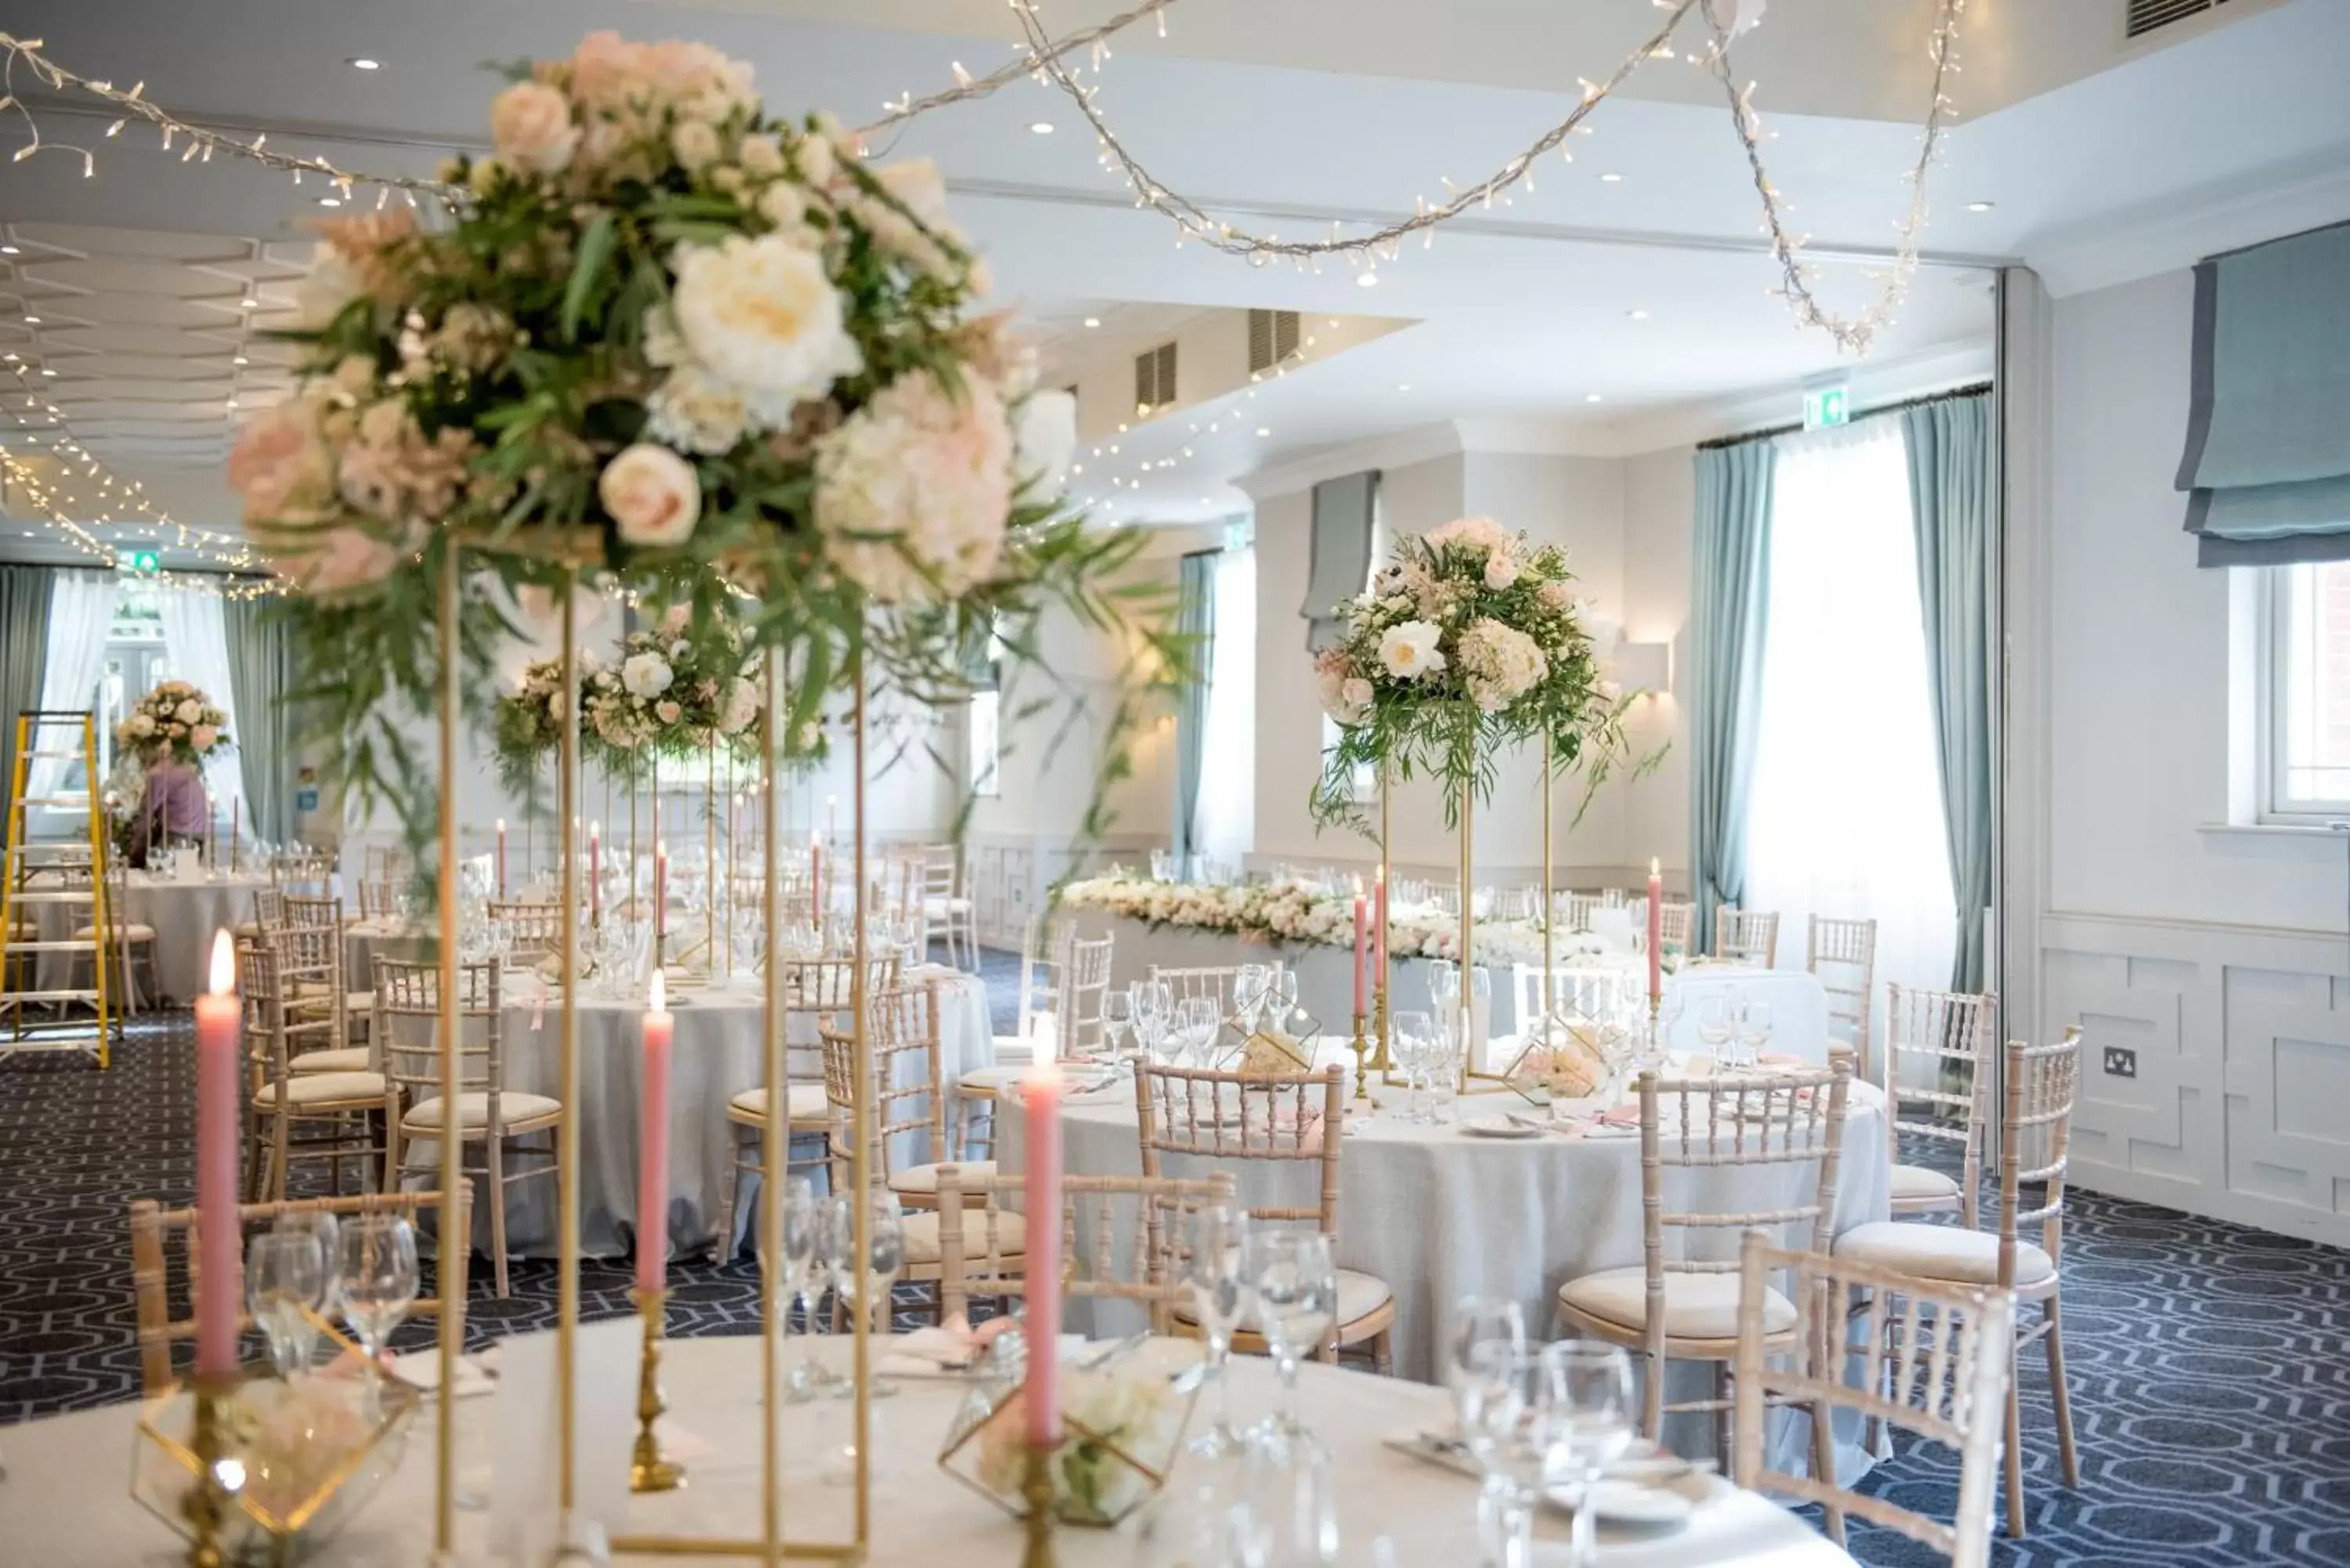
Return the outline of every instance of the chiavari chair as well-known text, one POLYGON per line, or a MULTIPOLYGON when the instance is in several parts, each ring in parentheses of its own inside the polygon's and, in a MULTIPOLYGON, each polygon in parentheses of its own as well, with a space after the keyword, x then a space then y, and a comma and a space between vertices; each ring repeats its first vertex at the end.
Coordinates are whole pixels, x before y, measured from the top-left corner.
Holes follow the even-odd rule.
MULTIPOLYGON (((2036 1303, 2042 1307, 2040 1322, 2012 1335, 2012 1357, 2036 1339, 2044 1345, 2064 1484, 2078 1488, 2079 1471, 2061 1337, 2061 1241, 2070 1121, 2078 1091, 2080 1030, 2074 1026, 2059 1043, 2036 1047, 2012 1041, 2005 1045, 1999 1227, 1996 1233, 1941 1224, 1887 1220, 1860 1225, 1838 1238, 1833 1250, 1836 1262, 1866 1263, 1948 1284, 1991 1286, 2012 1293, 2020 1305, 2036 1303), (2040 1189, 2038 1201, 2027 1209, 2022 1191, 2026 1183, 2040 1189), (2025 1227, 2039 1226, 2039 1242, 2022 1240, 2025 1227), (2035 1164, 2024 1165, 2028 1147, 2035 1164)), ((2006 1398, 2005 1457, 2008 1535, 2018 1539, 2026 1534, 2021 1449, 2021 1407, 2012 1359, 2006 1398)))
MULTIPOLYGON (((105 871, 106 942, 113 949, 119 974, 128 982, 124 987, 127 1012, 139 1012, 142 997, 161 998, 155 929, 151 925, 128 918, 128 857, 109 856, 105 871), (136 981, 134 965, 143 967, 147 990, 142 992, 136 981)), ((70 940, 77 942, 95 942, 102 940, 97 921, 74 927, 70 940)))
POLYGON ((344 1160, 357 1158, 363 1175, 385 1147, 372 1140, 369 1124, 385 1106, 386 1083, 380 1072, 345 1064, 296 1070, 296 1057, 331 1053, 325 1061, 349 1064, 338 1012, 305 1016, 294 1004, 296 985, 338 983, 340 971, 339 934, 285 928, 243 945, 239 952, 241 989, 245 1012, 252 1094, 248 1099, 246 1191, 264 1201, 287 1198, 290 1164, 296 1160, 328 1160, 338 1193, 344 1160), (297 1137, 306 1129, 317 1136, 297 1137))
MULTIPOLYGON (((1831 1241, 1851 1067, 1850 1054, 1834 1050, 1828 1069, 1671 1080, 1644 1070, 1638 1086, 1644 1262, 1574 1278, 1557 1291, 1560 1317, 1575 1334, 1624 1345, 1644 1362, 1643 1433, 1656 1440, 1666 1412, 1713 1412, 1727 1452, 1728 1380, 1736 1351, 1739 1263, 1706 1241, 1721 1231, 1809 1226, 1812 1250, 1825 1252, 1831 1241), (1669 1362, 1711 1363, 1715 1376, 1713 1397, 1668 1404, 1663 1396, 1669 1362), (1767 1191, 1774 1186, 1794 1188, 1784 1200, 1743 1211, 1708 1207, 1690 1195, 1696 1190, 1767 1191), (1668 1172, 1694 1173, 1675 1182, 1669 1208, 1668 1172)), ((1765 1341, 1773 1355, 1794 1351, 1799 1315, 1793 1303, 1775 1292, 1763 1307, 1765 1341)))
MULTIPOLYGON (((1153 964, 1148 968, 1148 979, 1167 984, 1171 1003, 1179 1003, 1187 999, 1203 997, 1214 1002, 1220 1017, 1230 1017, 1235 1010, 1237 983, 1244 965, 1172 967, 1153 964)), ((1285 961, 1269 958, 1261 967, 1269 968, 1277 977, 1286 967, 1285 961)))
POLYGON ((1678 947, 1685 956, 1690 951, 1693 939, 1695 907, 1692 902, 1667 899, 1660 901, 1659 912, 1659 935, 1661 943, 1678 947))
POLYGON ((1829 1025, 1843 1023, 1850 1027, 1856 1060, 1855 1075, 1866 1082, 1875 1080, 1871 1030, 1877 920, 1837 919, 1811 915, 1807 937, 1806 970, 1820 981, 1827 995, 1829 1025))
POLYGON ((490 900, 485 903, 486 919, 505 926, 512 938, 511 957, 514 962, 528 967, 557 955, 560 951, 563 923, 561 904, 547 900, 490 900))
POLYGON ((1957 1211, 1966 1229, 1977 1228, 1984 1134, 1989 1117, 1991 1054, 1997 1002, 1994 995, 1948 992, 1887 982, 1887 1057, 1880 1085, 1887 1098, 1891 1212, 1897 1217, 1957 1211), (1959 1147, 1959 1175, 1901 1160, 1903 1136, 1959 1147))
POLYGON ((974 970, 978 962, 974 900, 968 895, 961 853, 957 845, 931 845, 922 847, 921 908, 926 927, 943 931, 950 965, 974 970))
MULTIPOLYGON (((936 1207, 938 1172, 954 1161, 940 1158, 900 1165, 894 1147, 901 1137, 919 1137, 932 1157, 947 1153, 939 984, 928 981, 877 993, 867 1005, 867 1023, 873 1074, 865 1127, 857 1126, 853 1106, 856 1085, 854 1031, 830 1026, 820 1031, 825 1064, 825 1086, 830 1115, 828 1136, 833 1191, 847 1190, 849 1155, 856 1140, 868 1137, 868 1181, 895 1196, 904 1207, 920 1210, 936 1207)), ((968 1179, 993 1175, 993 1161, 959 1162, 968 1179)))
MULTIPOLYGON (((1130 1301, 1147 1308, 1151 1333, 1166 1336, 1177 1332, 1175 1312, 1191 1299, 1183 1273, 1186 1219, 1203 1207, 1232 1204, 1236 1187, 1230 1174, 1198 1179, 1124 1176, 1067 1175, 1063 1179, 1061 1293, 1070 1298, 1130 1301)), ((1026 1215, 1007 1206, 1024 1196, 1025 1178, 1015 1175, 975 1176, 951 1165, 940 1172, 938 1210, 905 1216, 908 1271, 901 1278, 912 1282, 936 1279, 941 1319, 967 1318, 972 1298, 1026 1298, 1030 1288, 1025 1271, 1026 1215)))
POLYGON ((1747 910, 1733 905, 1724 905, 1715 912, 1711 957, 1757 964, 1763 969, 1775 968, 1780 916, 1777 912, 1747 910))
MULTIPOLYGON (((544 1177, 559 1179, 556 1140, 566 1109, 557 1098, 504 1087, 501 967, 495 961, 459 966, 457 1131, 468 1155, 478 1146, 481 1160, 463 1165, 464 1175, 482 1180, 489 1205, 494 1289, 500 1298, 508 1294, 507 1189, 515 1182, 544 1177), (544 1147, 523 1143, 544 1134, 544 1147)), ((439 1163, 410 1165, 408 1144, 442 1137, 448 1120, 440 1053, 441 971, 439 964, 406 962, 379 956, 374 960, 376 1003, 387 1087, 385 1101, 391 1129, 386 1160, 386 1187, 396 1189, 404 1175, 437 1169, 439 1163)))

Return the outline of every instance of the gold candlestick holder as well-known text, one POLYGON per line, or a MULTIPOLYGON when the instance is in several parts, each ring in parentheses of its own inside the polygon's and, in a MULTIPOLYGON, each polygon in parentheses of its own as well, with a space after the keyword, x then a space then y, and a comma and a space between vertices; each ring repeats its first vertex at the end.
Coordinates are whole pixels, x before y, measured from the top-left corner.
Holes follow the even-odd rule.
POLYGON ((665 1290, 639 1290, 637 1295, 644 1327, 638 1411, 639 1426, 633 1448, 630 1468, 630 1490, 635 1493, 655 1493, 677 1489, 683 1482, 684 1467, 662 1455, 656 1426, 666 1407, 659 1381, 660 1346, 663 1339, 665 1290))
POLYGON ((1368 1070, 1378 1075, 1383 1085, 1388 1082, 1394 1071, 1389 1023, 1388 989, 1384 978, 1374 992, 1373 1029, 1375 1050, 1368 1070))
POLYGON ((223 1452, 224 1415, 227 1402, 236 1390, 235 1377, 198 1376, 192 1386, 193 1410, 190 1449, 195 1459, 196 1477, 183 1498, 183 1515, 188 1526, 190 1542, 186 1559, 189 1568, 224 1568, 223 1535, 231 1503, 217 1469, 223 1452))
POLYGON ((1367 1085, 1371 1043, 1366 1033, 1370 1019, 1367 1014, 1358 1012, 1353 1014, 1353 1032, 1350 1048, 1356 1058, 1355 1088, 1354 1099, 1358 1102, 1368 1102, 1367 1085))
POLYGON ((1024 1568, 1055 1568, 1056 1558, 1054 1537, 1056 1521, 1055 1491, 1050 1468, 1058 1445, 1031 1444, 1028 1449, 1022 1493, 1024 1504, 1025 1545, 1024 1552, 1024 1568))

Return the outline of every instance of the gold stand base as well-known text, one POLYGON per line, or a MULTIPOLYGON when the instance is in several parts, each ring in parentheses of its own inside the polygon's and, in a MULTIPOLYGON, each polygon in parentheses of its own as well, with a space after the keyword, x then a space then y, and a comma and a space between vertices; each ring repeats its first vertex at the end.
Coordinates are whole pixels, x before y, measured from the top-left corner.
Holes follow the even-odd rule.
POLYGON ((665 1291, 639 1291, 638 1300, 644 1324, 639 1402, 639 1428, 634 1443, 630 1466, 630 1489, 633 1493, 653 1493, 675 1490, 683 1483, 685 1468, 662 1455, 655 1425, 667 1407, 658 1380, 664 1317, 665 1291))
POLYGON ((223 1568, 226 1559, 221 1541, 231 1503, 217 1474, 217 1461, 222 1458, 226 1407, 237 1388, 238 1378, 199 1376, 194 1381, 191 1450, 198 1462, 198 1474, 186 1495, 182 1509, 190 1528, 190 1542, 185 1560, 190 1568, 223 1568))
POLYGON ((1028 1453, 1022 1491, 1026 1511, 1024 1518, 1025 1543, 1023 1559, 1024 1568, 1055 1568, 1056 1559, 1054 1534, 1057 1520, 1050 1463, 1057 1449, 1032 1444, 1028 1453))

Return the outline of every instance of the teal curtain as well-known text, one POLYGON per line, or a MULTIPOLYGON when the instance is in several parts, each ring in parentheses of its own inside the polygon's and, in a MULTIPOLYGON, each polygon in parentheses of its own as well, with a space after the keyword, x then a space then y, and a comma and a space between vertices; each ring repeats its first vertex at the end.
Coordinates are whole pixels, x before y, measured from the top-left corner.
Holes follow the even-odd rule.
POLYGON ((1213 656, 1215 575, 1221 551, 1187 553, 1181 559, 1175 630, 1188 639, 1194 651, 1192 664, 1177 694, 1177 747, 1176 796, 1171 846, 1179 869, 1188 872, 1196 848, 1195 825, 1203 774, 1207 717, 1213 656))
POLYGON ((24 711, 38 708, 46 664, 53 573, 50 568, 22 566, 0 566, 0 792, 13 787, 17 720, 24 711))
POLYGON ((231 680, 231 693, 238 722, 237 755, 255 834, 265 842, 284 843, 292 837, 291 799, 299 730, 285 694, 295 686, 292 640, 284 620, 267 599, 226 597, 222 605, 231 680))
POLYGON ((1986 965, 1982 914, 1991 892, 1992 841, 1989 675, 1989 550, 1992 507, 1989 399, 1979 394, 1911 407, 1902 411, 1920 596, 1949 857, 1956 898, 1957 941, 1951 989, 1967 993, 1983 991, 1986 965))
POLYGON ((1700 450, 1697 455, 1690 633, 1693 691, 1690 713, 1691 777, 1690 867, 1695 901, 1694 951, 1710 949, 1715 909, 1742 899, 1746 868, 1746 835, 1759 712, 1768 589, 1768 545, 1776 451, 1767 440, 1700 450))

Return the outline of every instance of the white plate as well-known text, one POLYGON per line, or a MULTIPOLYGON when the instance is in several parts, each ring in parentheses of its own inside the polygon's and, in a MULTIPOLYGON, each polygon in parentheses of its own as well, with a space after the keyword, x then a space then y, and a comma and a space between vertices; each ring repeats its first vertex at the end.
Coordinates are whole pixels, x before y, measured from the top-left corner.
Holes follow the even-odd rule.
MULTIPOLYGON (((1690 1498, 1665 1484, 1652 1485, 1627 1480, 1605 1479, 1593 1490, 1593 1501, 1598 1519, 1610 1524, 1653 1528, 1677 1527, 1686 1523, 1695 1507, 1690 1498)), ((1547 1494, 1550 1501, 1563 1509, 1566 1504, 1557 1492, 1547 1494)))
POLYGON ((1460 1124, 1461 1132, 1471 1136, 1506 1139, 1525 1139, 1542 1137, 1547 1129, 1539 1123, 1521 1123, 1503 1116, 1487 1116, 1464 1121, 1460 1124))
MULTIPOLYGON (((1685 1525, 1698 1503, 1691 1490, 1701 1491, 1707 1478, 1682 1468, 1668 1455, 1651 1459, 1627 1459, 1611 1468, 1612 1474, 1594 1490, 1594 1500, 1599 1519, 1609 1523, 1639 1528, 1668 1529, 1685 1525), (1659 1479, 1645 1480, 1623 1474, 1645 1468, 1658 1471, 1659 1479)), ((1393 1433, 1384 1439, 1385 1446, 1420 1460, 1473 1479, 1480 1471, 1466 1451, 1443 1435, 1427 1432, 1393 1433)), ((1561 1495, 1551 1491, 1544 1499, 1554 1509, 1568 1511, 1561 1495)))

